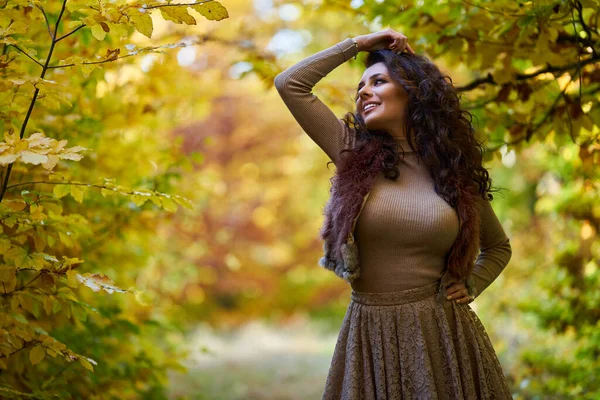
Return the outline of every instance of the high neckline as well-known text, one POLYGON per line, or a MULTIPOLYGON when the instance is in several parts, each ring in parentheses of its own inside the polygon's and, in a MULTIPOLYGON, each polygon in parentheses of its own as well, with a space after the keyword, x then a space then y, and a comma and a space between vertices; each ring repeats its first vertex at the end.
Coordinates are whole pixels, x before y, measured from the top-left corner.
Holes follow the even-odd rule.
MULTIPOLYGON (((416 153, 415 151, 411 149, 407 138, 394 138, 397 144, 398 143, 400 145, 406 154, 416 153)), ((415 144, 414 141, 413 144, 415 144)), ((401 150, 399 149, 398 149, 399 151, 401 150)))

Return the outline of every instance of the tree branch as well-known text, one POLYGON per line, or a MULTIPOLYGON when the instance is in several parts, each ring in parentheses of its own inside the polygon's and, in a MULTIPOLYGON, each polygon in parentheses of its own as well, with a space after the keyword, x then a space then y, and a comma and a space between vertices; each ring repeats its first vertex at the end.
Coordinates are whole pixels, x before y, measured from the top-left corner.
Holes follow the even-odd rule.
POLYGON ((69 33, 62 36, 58 39, 55 41, 58 42, 62 40, 71 35, 80 29, 86 26, 86 24, 82 24, 84 25, 79 26, 69 33))
POLYGON ((53 39, 54 35, 51 30, 49 21, 46 14, 44 10, 40 5, 36 5, 36 6, 42 13, 45 19, 46 25, 50 38, 53 39))
MULTIPOLYGON (((594 56, 586 60, 562 66, 555 66, 549 65, 545 68, 533 73, 527 74, 516 74, 516 81, 526 80, 548 72, 553 73, 557 72, 562 73, 566 72, 574 68, 577 68, 600 61, 600 56, 594 56)), ((487 77, 483 78, 479 78, 466 85, 457 88, 458 91, 469 91, 485 83, 497 84, 494 80, 492 74, 488 73, 487 77)))
POLYGON ((525 139, 528 143, 533 134, 537 131, 554 112, 560 100, 564 95, 567 89, 575 77, 571 76, 569 81, 554 100, 553 103, 544 116, 538 123, 536 123, 534 127, 528 130, 525 139))
MULTIPOLYGON (((51 46, 40 76, 42 80, 43 79, 48 69, 48 66, 50 62, 54 48, 56 44, 56 35, 58 31, 59 25, 65 10, 66 6, 67 0, 63 0, 62 8, 56 22, 54 30, 54 34, 52 38, 51 46)), ((23 139, 26 128, 30 117, 37 99, 39 93, 39 89, 40 88, 36 87, 34 92, 33 97, 24 120, 20 133, 20 139, 23 139)), ((1 187, 0 196, 0 202, 2 201, 6 192, 11 171, 14 164, 11 163, 8 167, 8 169, 1 187)))
POLYGON ((24 54, 33 61, 37 64, 43 68, 45 66, 37 60, 32 57, 27 53, 16 45, 14 44, 9 44, 9 46, 15 47, 17 50, 24 54))
POLYGON ((189 6, 200 5, 208 3, 213 2, 213 0, 204 0, 199 2, 191 3, 181 3, 163 4, 146 7, 146 9, 153 9, 165 7, 180 6, 189 6))

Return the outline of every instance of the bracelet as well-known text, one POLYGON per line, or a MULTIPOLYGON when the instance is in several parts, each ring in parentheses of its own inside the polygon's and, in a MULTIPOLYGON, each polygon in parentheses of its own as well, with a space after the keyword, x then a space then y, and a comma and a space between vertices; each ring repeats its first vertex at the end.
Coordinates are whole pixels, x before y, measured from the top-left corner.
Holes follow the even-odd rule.
POLYGON ((357 59, 358 51, 359 53, 358 48, 358 43, 356 39, 355 38, 351 38, 351 40, 352 40, 356 50, 356 53, 354 59, 357 59))

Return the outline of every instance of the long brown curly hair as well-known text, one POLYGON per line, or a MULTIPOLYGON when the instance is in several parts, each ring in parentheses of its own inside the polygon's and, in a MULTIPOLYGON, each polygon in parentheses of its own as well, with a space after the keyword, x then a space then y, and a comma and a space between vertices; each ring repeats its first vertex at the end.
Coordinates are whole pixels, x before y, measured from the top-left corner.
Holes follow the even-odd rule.
MULTIPOLYGON (((450 279, 467 279, 474 266, 474 259, 479 249, 480 220, 476 198, 493 199, 489 172, 482 166, 485 147, 477 141, 472 123, 473 116, 469 111, 461 109, 457 90, 452 84, 452 79, 441 72, 438 67, 424 56, 407 53, 397 54, 389 50, 378 50, 370 52, 364 63, 367 68, 381 61, 385 64, 392 79, 402 86, 409 97, 404 120, 407 142, 427 168, 434 183, 434 191, 457 211, 460 225, 459 235, 446 259, 450 279)), ((331 196, 325 208, 325 222, 321 230, 325 255, 320 260, 320 265, 349 281, 356 279, 360 273, 356 244, 347 241, 354 219, 358 214, 363 196, 371 189, 376 174, 382 171, 387 179, 396 180, 400 176, 399 163, 405 149, 386 131, 368 130, 360 112, 347 113, 344 119, 350 137, 345 140, 355 145, 341 151, 336 173, 332 178, 331 196)))
MULTIPOLYGON (((457 205, 460 189, 475 184, 480 195, 487 200, 493 200, 492 181, 486 168, 482 166, 485 147, 475 138, 475 131, 472 124, 473 116, 468 110, 461 109, 459 93, 452 83, 452 78, 442 73, 438 67, 425 56, 404 52, 397 54, 389 50, 378 50, 369 53, 365 61, 366 69, 379 62, 385 63, 392 79, 402 86, 408 95, 408 101, 404 123, 404 127, 409 145, 425 163, 435 184, 435 191, 453 207, 457 205)), ((398 164, 403 150, 389 133, 382 131, 368 131, 360 112, 356 109, 355 113, 347 113, 344 119, 347 125, 356 135, 354 148, 341 151, 360 153, 373 146, 373 140, 380 140, 386 153, 383 170, 387 179, 395 180, 399 177, 398 164)))

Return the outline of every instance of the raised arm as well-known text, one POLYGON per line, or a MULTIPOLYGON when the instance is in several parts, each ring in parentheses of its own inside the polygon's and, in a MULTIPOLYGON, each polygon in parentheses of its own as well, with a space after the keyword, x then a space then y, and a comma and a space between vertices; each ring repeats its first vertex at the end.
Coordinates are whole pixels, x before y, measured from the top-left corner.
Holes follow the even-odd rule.
POLYGON ((301 61, 279 74, 275 79, 275 86, 286 105, 296 120, 313 141, 328 155, 333 162, 337 163, 340 151, 345 147, 346 127, 342 120, 338 119, 328 107, 316 96, 312 92, 313 87, 330 72, 343 63, 356 55, 357 50, 352 39, 347 39, 329 48, 323 50, 301 61))
POLYGON ((479 296, 499 275, 505 268, 511 258, 512 252, 509 239, 506 235, 501 224, 491 206, 490 202, 479 198, 482 205, 481 222, 480 247, 481 251, 475 262, 475 266, 472 275, 475 282, 476 293, 475 296, 479 296))

